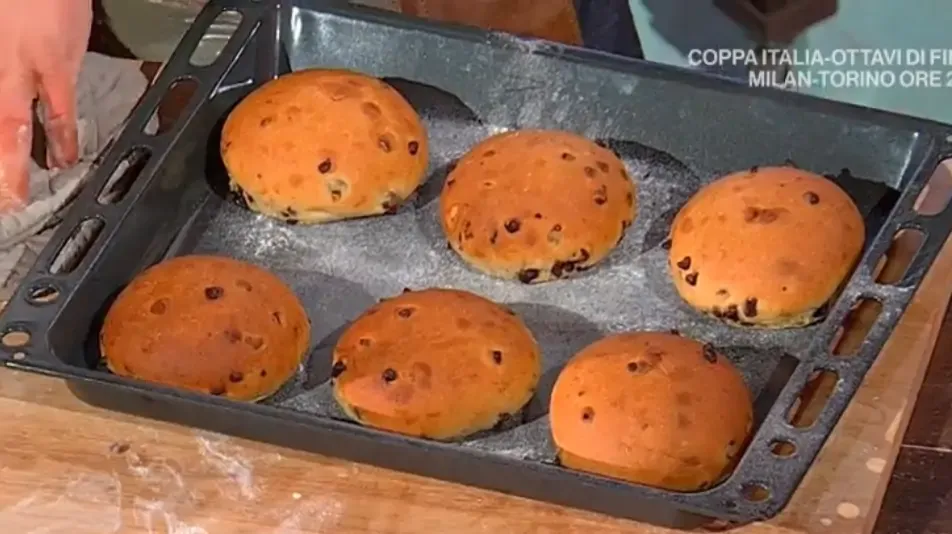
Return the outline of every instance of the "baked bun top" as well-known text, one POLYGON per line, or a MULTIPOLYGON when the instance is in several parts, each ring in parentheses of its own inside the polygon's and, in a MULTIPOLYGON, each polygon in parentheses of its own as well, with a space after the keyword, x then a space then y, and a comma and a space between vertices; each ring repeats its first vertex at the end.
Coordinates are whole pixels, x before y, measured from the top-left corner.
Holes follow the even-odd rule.
POLYGON ((464 291, 445 289, 429 289, 408 292, 375 305, 353 322, 337 342, 333 358, 334 394, 346 412, 363 424, 406 434, 434 439, 452 439, 490 428, 520 411, 533 394, 541 372, 540 351, 531 333, 519 318, 506 308, 482 297, 464 291))
POLYGON ((677 335, 662 333, 626 333, 603 338, 579 352, 558 376, 551 395, 549 416, 554 440, 564 466, 652 486, 681 491, 693 491, 712 486, 728 471, 736 460, 752 426, 753 414, 750 394, 742 378, 731 363, 710 347, 677 335))
POLYGON ((771 326, 795 326, 812 322, 845 281, 862 252, 865 238, 864 219, 850 197, 832 181, 807 171, 790 167, 763 167, 735 173, 717 180, 698 191, 679 212, 672 225, 669 258, 669 265, 679 293, 689 304, 733 322, 771 326))
POLYGON ((310 329, 308 317, 295 295, 279 278, 259 267, 224 257, 195 255, 178 257, 159 263, 140 274, 122 291, 107 313, 100 335, 100 347, 107 366, 113 373, 146 381, 241 400, 257 400, 271 394, 295 374, 308 348, 310 329))
POLYGON ((517 278, 527 284, 561 278, 590 267, 602 259, 614 248, 636 216, 636 191, 623 163, 613 152, 583 137, 568 132, 547 130, 521 130, 496 135, 478 144, 463 157, 447 178, 440 198, 441 222, 450 245, 469 263, 481 271, 505 278, 517 278))
POLYGON ((428 162, 428 145, 426 131, 417 113, 394 87, 379 79, 343 70, 312 69, 293 72, 262 85, 240 102, 226 119, 221 142, 221 153, 231 179, 260 206, 302 216, 301 221, 330 220, 392 211, 417 188, 424 178, 428 162))

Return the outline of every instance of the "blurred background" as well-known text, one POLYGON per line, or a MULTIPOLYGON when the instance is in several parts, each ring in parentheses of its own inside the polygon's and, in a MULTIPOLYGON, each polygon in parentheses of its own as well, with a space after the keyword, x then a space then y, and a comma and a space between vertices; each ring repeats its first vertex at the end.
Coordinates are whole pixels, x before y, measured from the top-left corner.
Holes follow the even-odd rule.
MULTIPOLYGON (((952 11, 947 0, 839 0, 836 14, 809 27, 782 48, 801 51, 818 50, 826 54, 835 49, 952 49, 952 11)), ((744 28, 715 6, 714 0, 627 0, 641 50, 647 60, 688 67, 687 53, 692 49, 752 49, 758 45, 744 28)), ((204 4, 206 0, 101 0, 100 17, 106 21, 119 41, 135 56, 149 61, 162 61, 169 55, 184 31, 204 4)), ((952 88, 920 88, 830 87, 797 88, 807 94, 952 123, 952 88)), ((225 20, 209 33, 202 45, 199 55, 213 57, 232 31, 234 22, 225 20)), ((354 2, 385 9, 399 10, 409 4, 425 6, 427 1, 373 0, 358 0, 354 2)), ((747 78, 746 70, 726 67, 714 69, 718 74, 747 78)), ((597 0, 590 5, 624 5, 626 0, 597 0)), ((508 0, 511 6, 528 4, 517 0, 508 0)), ((484 0, 469 0, 466 5, 474 5, 484 0)), ((944 65, 943 70, 952 73, 952 65, 944 65)), ((443 2, 430 0, 430 4, 447 4, 443 2)))

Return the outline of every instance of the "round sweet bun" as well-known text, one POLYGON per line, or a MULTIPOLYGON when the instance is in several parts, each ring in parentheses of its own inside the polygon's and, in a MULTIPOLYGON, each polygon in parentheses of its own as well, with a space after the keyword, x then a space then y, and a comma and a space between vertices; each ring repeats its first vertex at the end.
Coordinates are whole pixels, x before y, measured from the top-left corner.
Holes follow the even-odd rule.
POLYGON ((447 289, 428 289, 404 293, 375 305, 353 322, 338 341, 333 354, 332 380, 335 397, 348 416, 362 424, 407 435, 438 440, 461 438, 520 417, 523 409, 533 395, 541 373, 540 350, 530 331, 514 313, 502 306, 472 293, 447 289))
POLYGON ((661 333, 625 333, 604 338, 585 348, 572 359, 558 376, 551 395, 549 416, 553 437, 562 466, 604 476, 675 491, 699 491, 713 486, 729 473, 738 459, 752 426, 753 410, 750 394, 742 378, 731 363, 710 347, 677 335, 661 333))
POLYGON ((529 283, 539 283, 567 277, 589 269, 607 256, 621 240, 636 215, 636 190, 623 162, 610 150, 580 136, 563 131, 521 130, 494 136, 477 145, 460 160, 445 182, 440 199, 441 223, 450 246, 468 264, 484 274, 529 283))
POLYGON ((419 116, 401 94, 384 81, 349 71, 314 69, 293 72, 266 83, 244 98, 227 117, 223 130, 220 151, 230 178, 230 188, 239 200, 252 210, 291 223, 319 223, 393 212, 424 181, 428 160, 427 135, 419 116))
POLYGON ((99 337, 101 351, 109 370, 118 375, 238 400, 256 401, 270 396, 295 374, 306 353, 310 335, 310 323, 305 311, 292 291, 274 275, 258 267, 225 257, 195 255, 179 257, 162 262, 144 271, 123 290, 108 312, 99 337))
POLYGON ((823 318, 831 301, 848 278, 863 250, 865 235, 864 219, 850 197, 832 181, 816 174, 790 167, 764 167, 735 173, 719 179, 699 190, 678 213, 670 229, 669 271, 681 297, 695 309, 735 325, 782 328, 806 326, 823 318))

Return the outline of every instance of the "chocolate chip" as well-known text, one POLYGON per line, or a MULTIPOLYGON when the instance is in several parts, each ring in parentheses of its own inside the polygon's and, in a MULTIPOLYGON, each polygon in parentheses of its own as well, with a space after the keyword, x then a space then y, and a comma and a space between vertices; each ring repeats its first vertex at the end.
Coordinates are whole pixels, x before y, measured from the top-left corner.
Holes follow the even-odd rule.
POLYGON ((751 174, 756 173, 758 172, 759 168, 758 166, 754 166, 750 167, 749 171, 751 174))
POLYGON ((358 341, 359 346, 368 347, 372 344, 372 340, 368 338, 360 338, 358 341))
POLYGON ((233 188, 229 195, 231 202, 241 208, 245 209, 249 209, 249 202, 247 201, 241 188, 237 186, 232 186, 233 188))
POLYGON ((267 375, 267 371, 263 369, 259 373, 261 377, 266 377, 267 375))
POLYGON ((494 230, 491 234, 489 239, 489 243, 493 246, 496 242, 498 237, 498 231, 494 230))
POLYGON ((282 314, 278 311, 276 311, 272 313, 272 318, 275 323, 280 326, 284 325, 283 324, 282 314))
POLYGON ((602 161, 597 161, 596 165, 601 172, 606 173, 609 171, 609 165, 606 163, 602 161))
POLYGON ((224 292, 223 288, 216 286, 213 286, 205 288, 204 293, 206 299, 211 300, 216 300, 222 297, 224 292))
POLYGON ((378 146, 383 152, 388 153, 392 151, 392 146, 390 140, 386 136, 382 136, 378 138, 378 146))
POLYGON ((604 205, 607 201, 607 186, 603 185, 596 189, 593 199, 596 205, 604 205))
POLYGON ((386 368, 382 374, 382 378, 385 382, 389 383, 395 381, 397 378, 397 372, 391 368, 386 368))
POLYGON ((234 328, 229 328, 224 331, 225 338, 232 343, 236 343, 240 342, 243 337, 241 331, 234 328))
POLYGON ((730 321, 736 321, 740 320, 738 306, 735 304, 729 304, 723 313, 723 318, 730 321))
POLYGON ((755 207, 748 207, 744 209, 743 216, 745 222, 752 222, 756 220, 760 215, 760 209, 755 207))
POLYGON ((511 233, 515 233, 519 231, 521 227, 521 224, 519 220, 514 218, 507 221, 504 226, 507 232, 511 233))
POLYGON ((633 206, 633 194, 629 191, 626 195, 625 200, 626 198, 626 203, 629 207, 633 206))
POLYGON ((224 385, 219 385, 214 387, 210 388, 209 392, 211 395, 218 396, 224 395, 226 393, 226 389, 224 385))
POLYGON ((754 297, 750 297, 744 301, 744 315, 749 318, 756 317, 757 315, 757 309, 758 299, 754 297))
POLYGON ((560 224, 554 224, 551 230, 553 232, 561 232, 563 229, 562 225, 560 224))
POLYGON ((543 217, 541 213, 535 213, 534 216, 535 219, 542 219, 543 217))
POLYGON ((639 366, 638 362, 633 361, 628 363, 626 367, 628 371, 634 373, 638 372, 639 368, 639 366))
POLYGON ((388 192, 386 197, 381 205, 381 209, 387 214, 392 214, 396 213, 402 203, 402 199, 393 192, 388 192))
POLYGON ((331 378, 337 378, 345 372, 347 368, 346 364, 341 360, 337 360, 333 365, 331 371, 331 378))
POLYGON ((406 319, 411 317, 415 311, 413 308, 402 308, 398 310, 397 315, 402 318, 406 319))
POLYGON ((419 143, 416 141, 410 141, 408 144, 408 151, 410 155, 415 155, 418 153, 419 149, 419 143))
POLYGON ((711 344, 707 343, 702 346, 702 354, 705 360, 711 363, 717 363, 717 354, 714 348, 711 344))
POLYGON ((239 383, 243 381, 244 377, 243 373, 236 371, 232 371, 229 376, 229 380, 233 383, 239 383))
POLYGON ((323 174, 329 173, 332 169, 332 163, 329 158, 322 161, 318 166, 318 171, 323 174))
POLYGON ((818 204, 820 200, 819 196, 815 192, 809 191, 803 194, 803 196, 807 203, 814 205, 818 204))
POLYGON ((565 152, 561 154, 561 159, 565 161, 573 161, 577 158, 572 154, 567 152, 565 152))
POLYGON ((596 176, 596 172, 595 168, 589 166, 585 166, 583 170, 584 174, 589 178, 593 178, 596 176))
POLYGON ((159 299, 152 304, 150 308, 150 313, 157 315, 161 315, 165 313, 167 309, 167 305, 166 304, 165 299, 159 299))
POLYGON ((727 289, 722 289, 716 290, 716 296, 723 298, 725 298, 729 297, 729 293, 727 289))
POLYGON ((663 250, 670 250, 672 245, 672 240, 669 238, 662 241, 661 245, 660 245, 663 250))
POLYGON ((689 256, 685 256, 684 258, 679 261, 678 261, 676 265, 681 269, 686 270, 690 269, 691 265, 692 262, 690 257, 689 256))
POLYGON ((501 364, 502 362, 502 352, 498 350, 494 350, 493 352, 492 350, 492 357, 493 361, 497 364, 501 364))
POLYGON ((698 276, 698 272, 693 272, 695 273, 690 273, 685 276, 685 281, 688 285, 693 286, 695 286, 697 282, 698 276))
POLYGON ((272 123, 275 119, 271 116, 267 116, 267 117, 262 118, 259 123, 261 127, 265 127, 272 123))
POLYGON ((723 313, 722 309, 718 306, 713 306, 711 310, 711 315, 712 315, 716 318, 723 318, 723 313))
POLYGON ((493 150, 488 150, 481 155, 484 157, 491 157, 495 155, 497 151, 493 150))
POLYGON ((538 277, 540 273, 538 269, 526 269, 519 271, 517 276, 519 281, 526 284, 530 283, 538 277))
POLYGON ((581 417, 583 421, 591 422, 594 417, 594 412, 593 408, 589 407, 585 407, 582 411, 581 417))

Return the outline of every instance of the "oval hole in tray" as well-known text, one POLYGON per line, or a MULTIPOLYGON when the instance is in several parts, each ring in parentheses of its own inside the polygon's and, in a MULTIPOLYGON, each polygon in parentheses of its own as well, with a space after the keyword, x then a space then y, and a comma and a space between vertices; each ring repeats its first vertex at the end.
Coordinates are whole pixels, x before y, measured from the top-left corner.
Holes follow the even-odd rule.
POLYGON ((59 289, 49 282, 42 282, 33 285, 26 294, 27 301, 35 305, 46 305, 55 303, 58 299, 60 295, 59 289))
POLYGON ((788 412, 787 422, 795 428, 803 429, 811 427, 817 420, 825 407, 839 380, 838 374, 834 371, 826 369, 816 369, 809 378, 788 412))
POLYGON ((741 489, 741 493, 745 499, 751 502, 763 502, 769 499, 771 494, 770 490, 765 484, 758 482, 751 482, 743 485, 741 489))
POLYGON ((185 77, 174 81, 170 86, 153 112, 149 122, 157 121, 158 126, 153 135, 160 135, 169 131, 175 126, 183 111, 190 103, 199 84, 192 78, 185 77))
POLYGON ((933 216, 939 214, 947 208, 952 198, 952 159, 948 159, 941 162, 930 179, 920 193, 914 205, 914 210, 921 215, 926 216, 933 216))
POLYGON ((104 224, 102 220, 95 218, 89 218, 81 221, 72 232, 52 260, 49 267, 50 274, 56 275, 67 274, 73 271, 82 261, 102 231, 104 224))
POLYGON ((18 326, 14 326, 7 329, 0 338, 0 344, 8 348, 21 348, 27 346, 31 340, 31 333, 24 327, 18 326))
POLYGON ((118 163, 97 197, 97 202, 103 205, 110 205, 122 201, 148 162, 151 157, 151 151, 144 147, 135 147, 126 152, 118 163))
POLYGON ((880 301, 870 298, 862 298, 855 303, 834 336, 830 346, 832 355, 842 357, 849 357, 857 354, 873 326, 882 312, 883 306, 880 301))
POLYGON ((887 251, 880 258, 873 273, 876 283, 886 285, 900 285, 906 281, 908 268, 919 251, 925 240, 925 233, 915 228, 903 228, 895 234, 887 251))
POLYGON ((218 58, 222 50, 230 40, 242 21, 242 15, 237 11, 229 9, 221 11, 208 27, 189 59, 190 64, 197 67, 205 67, 214 63, 218 58))
POLYGON ((770 444, 770 450, 773 455, 780 458, 789 458, 796 454, 797 449, 794 443, 783 439, 775 439, 770 444))

